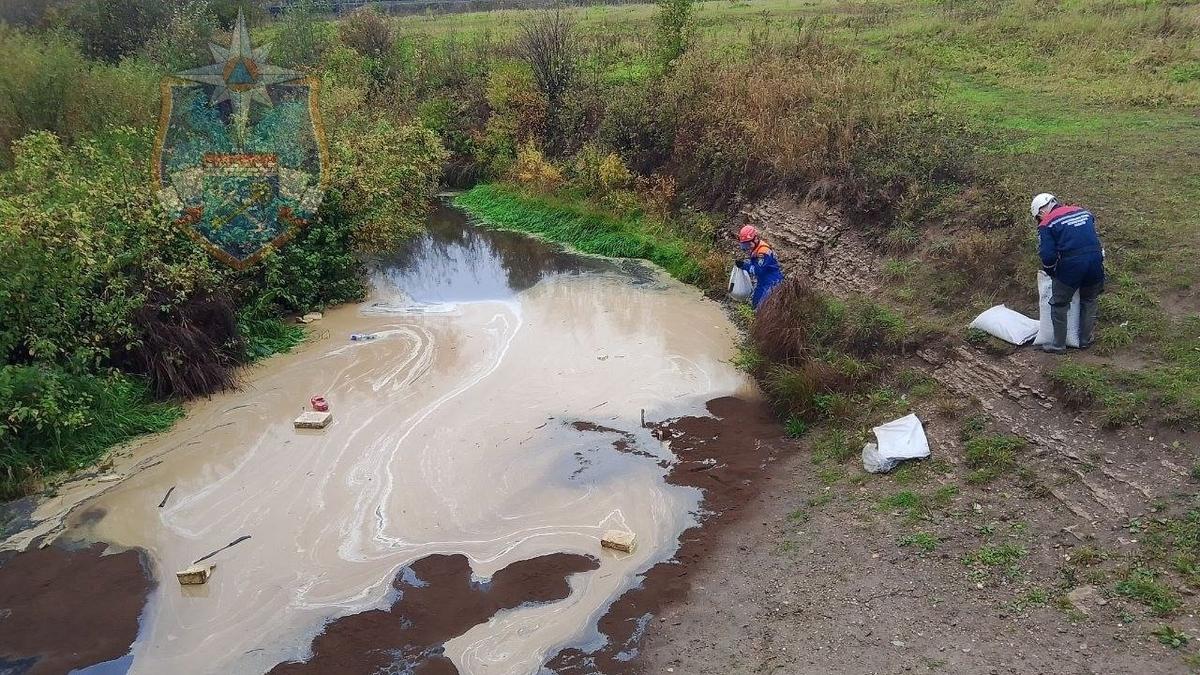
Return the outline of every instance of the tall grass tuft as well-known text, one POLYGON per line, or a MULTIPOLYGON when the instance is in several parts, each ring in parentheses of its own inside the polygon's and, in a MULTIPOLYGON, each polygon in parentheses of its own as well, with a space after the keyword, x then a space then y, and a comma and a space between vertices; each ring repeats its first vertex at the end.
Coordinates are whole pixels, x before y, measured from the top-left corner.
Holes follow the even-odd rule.
POLYGON ((43 479, 51 473, 82 468, 99 458, 109 447, 143 434, 165 430, 183 415, 179 404, 154 401, 146 384, 141 379, 120 375, 74 375, 52 367, 7 365, 0 368, 0 401, 6 414, 0 418, 0 499, 15 498, 40 488, 43 479))

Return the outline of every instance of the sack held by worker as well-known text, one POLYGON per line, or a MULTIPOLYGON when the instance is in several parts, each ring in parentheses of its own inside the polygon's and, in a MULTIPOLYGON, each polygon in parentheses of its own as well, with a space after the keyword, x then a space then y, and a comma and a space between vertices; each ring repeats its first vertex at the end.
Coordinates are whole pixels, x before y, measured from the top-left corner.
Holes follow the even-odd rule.
POLYGON ((770 246, 762 240, 757 229, 748 223, 739 231, 739 247, 747 254, 747 258, 737 261, 736 266, 753 277, 754 289, 750 299, 752 308, 756 310, 763 300, 784 278, 782 271, 774 252, 770 246))

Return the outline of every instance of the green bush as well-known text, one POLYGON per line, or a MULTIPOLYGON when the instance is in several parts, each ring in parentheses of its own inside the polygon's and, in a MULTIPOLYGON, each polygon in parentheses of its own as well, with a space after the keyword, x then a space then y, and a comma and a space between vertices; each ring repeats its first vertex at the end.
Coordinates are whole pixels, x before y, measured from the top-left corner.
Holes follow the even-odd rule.
POLYGON ((212 10, 207 0, 185 0, 171 8, 166 20, 151 32, 141 50, 147 58, 170 72, 176 72, 209 63, 211 59, 209 45, 218 26, 218 17, 212 10))
POLYGON ((52 131, 68 143, 118 126, 149 127, 156 122, 159 110, 158 72, 141 61, 129 59, 115 66, 90 62, 80 53, 78 42, 59 32, 29 35, 0 24, 0 98, 0 169, 12 165, 11 144, 33 131, 52 131))
POLYGON ((51 473, 81 468, 98 458, 108 447, 141 434, 164 430, 182 415, 182 409, 174 404, 153 402, 145 386, 140 381, 119 375, 72 375, 54 367, 3 365, 0 369, 0 447, 0 499, 11 499, 38 487, 41 479, 51 473))
POLYGON ((139 52, 154 32, 170 22, 172 3, 168 0, 82 0, 67 6, 64 12, 64 25, 81 37, 84 51, 90 57, 112 62, 139 52))
POLYGON ((0 276, 0 349, 8 361, 71 364, 73 369, 90 370, 138 344, 139 336, 130 319, 155 291, 172 302, 184 300, 199 288, 218 287, 225 272, 160 214, 145 173, 145 158, 149 153, 150 132, 122 129, 67 147, 50 133, 37 132, 16 143, 14 170, 0 174, 0 257, 9 262, 6 274, 0 276))
POLYGON ((317 65, 326 51, 337 42, 337 27, 321 15, 332 10, 329 0, 299 0, 289 5, 283 18, 275 27, 272 39, 271 61, 279 65, 292 68, 311 69, 317 65))

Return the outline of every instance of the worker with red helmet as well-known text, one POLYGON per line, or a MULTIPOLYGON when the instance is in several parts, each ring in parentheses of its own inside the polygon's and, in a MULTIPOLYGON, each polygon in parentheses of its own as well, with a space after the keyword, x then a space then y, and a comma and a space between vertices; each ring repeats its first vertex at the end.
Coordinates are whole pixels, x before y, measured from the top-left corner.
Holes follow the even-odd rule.
POLYGON ((751 299, 752 308, 756 309, 773 288, 783 280, 784 276, 775 254, 769 245, 760 238, 757 228, 747 224, 739 231, 739 246, 749 256, 736 264, 752 276, 756 286, 751 299))

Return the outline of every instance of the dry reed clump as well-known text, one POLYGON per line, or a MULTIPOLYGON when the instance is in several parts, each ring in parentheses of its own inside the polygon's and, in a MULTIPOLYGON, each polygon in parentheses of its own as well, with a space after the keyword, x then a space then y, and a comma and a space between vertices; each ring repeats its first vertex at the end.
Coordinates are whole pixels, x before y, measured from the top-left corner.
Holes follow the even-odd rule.
POLYGON ((181 305, 164 310, 162 304, 151 301, 135 312, 131 320, 140 338, 125 354, 126 368, 146 377, 152 393, 159 398, 178 397, 187 398, 214 393, 236 385, 236 370, 245 346, 238 330, 234 305, 228 297, 216 295, 194 297, 181 305))
POLYGON ((820 296, 798 279, 792 278, 781 283, 770 293, 759 307, 750 337, 760 354, 772 361, 783 363, 806 359, 812 355, 816 346, 811 343, 811 328, 819 323, 819 317, 824 311, 824 303, 820 296))

